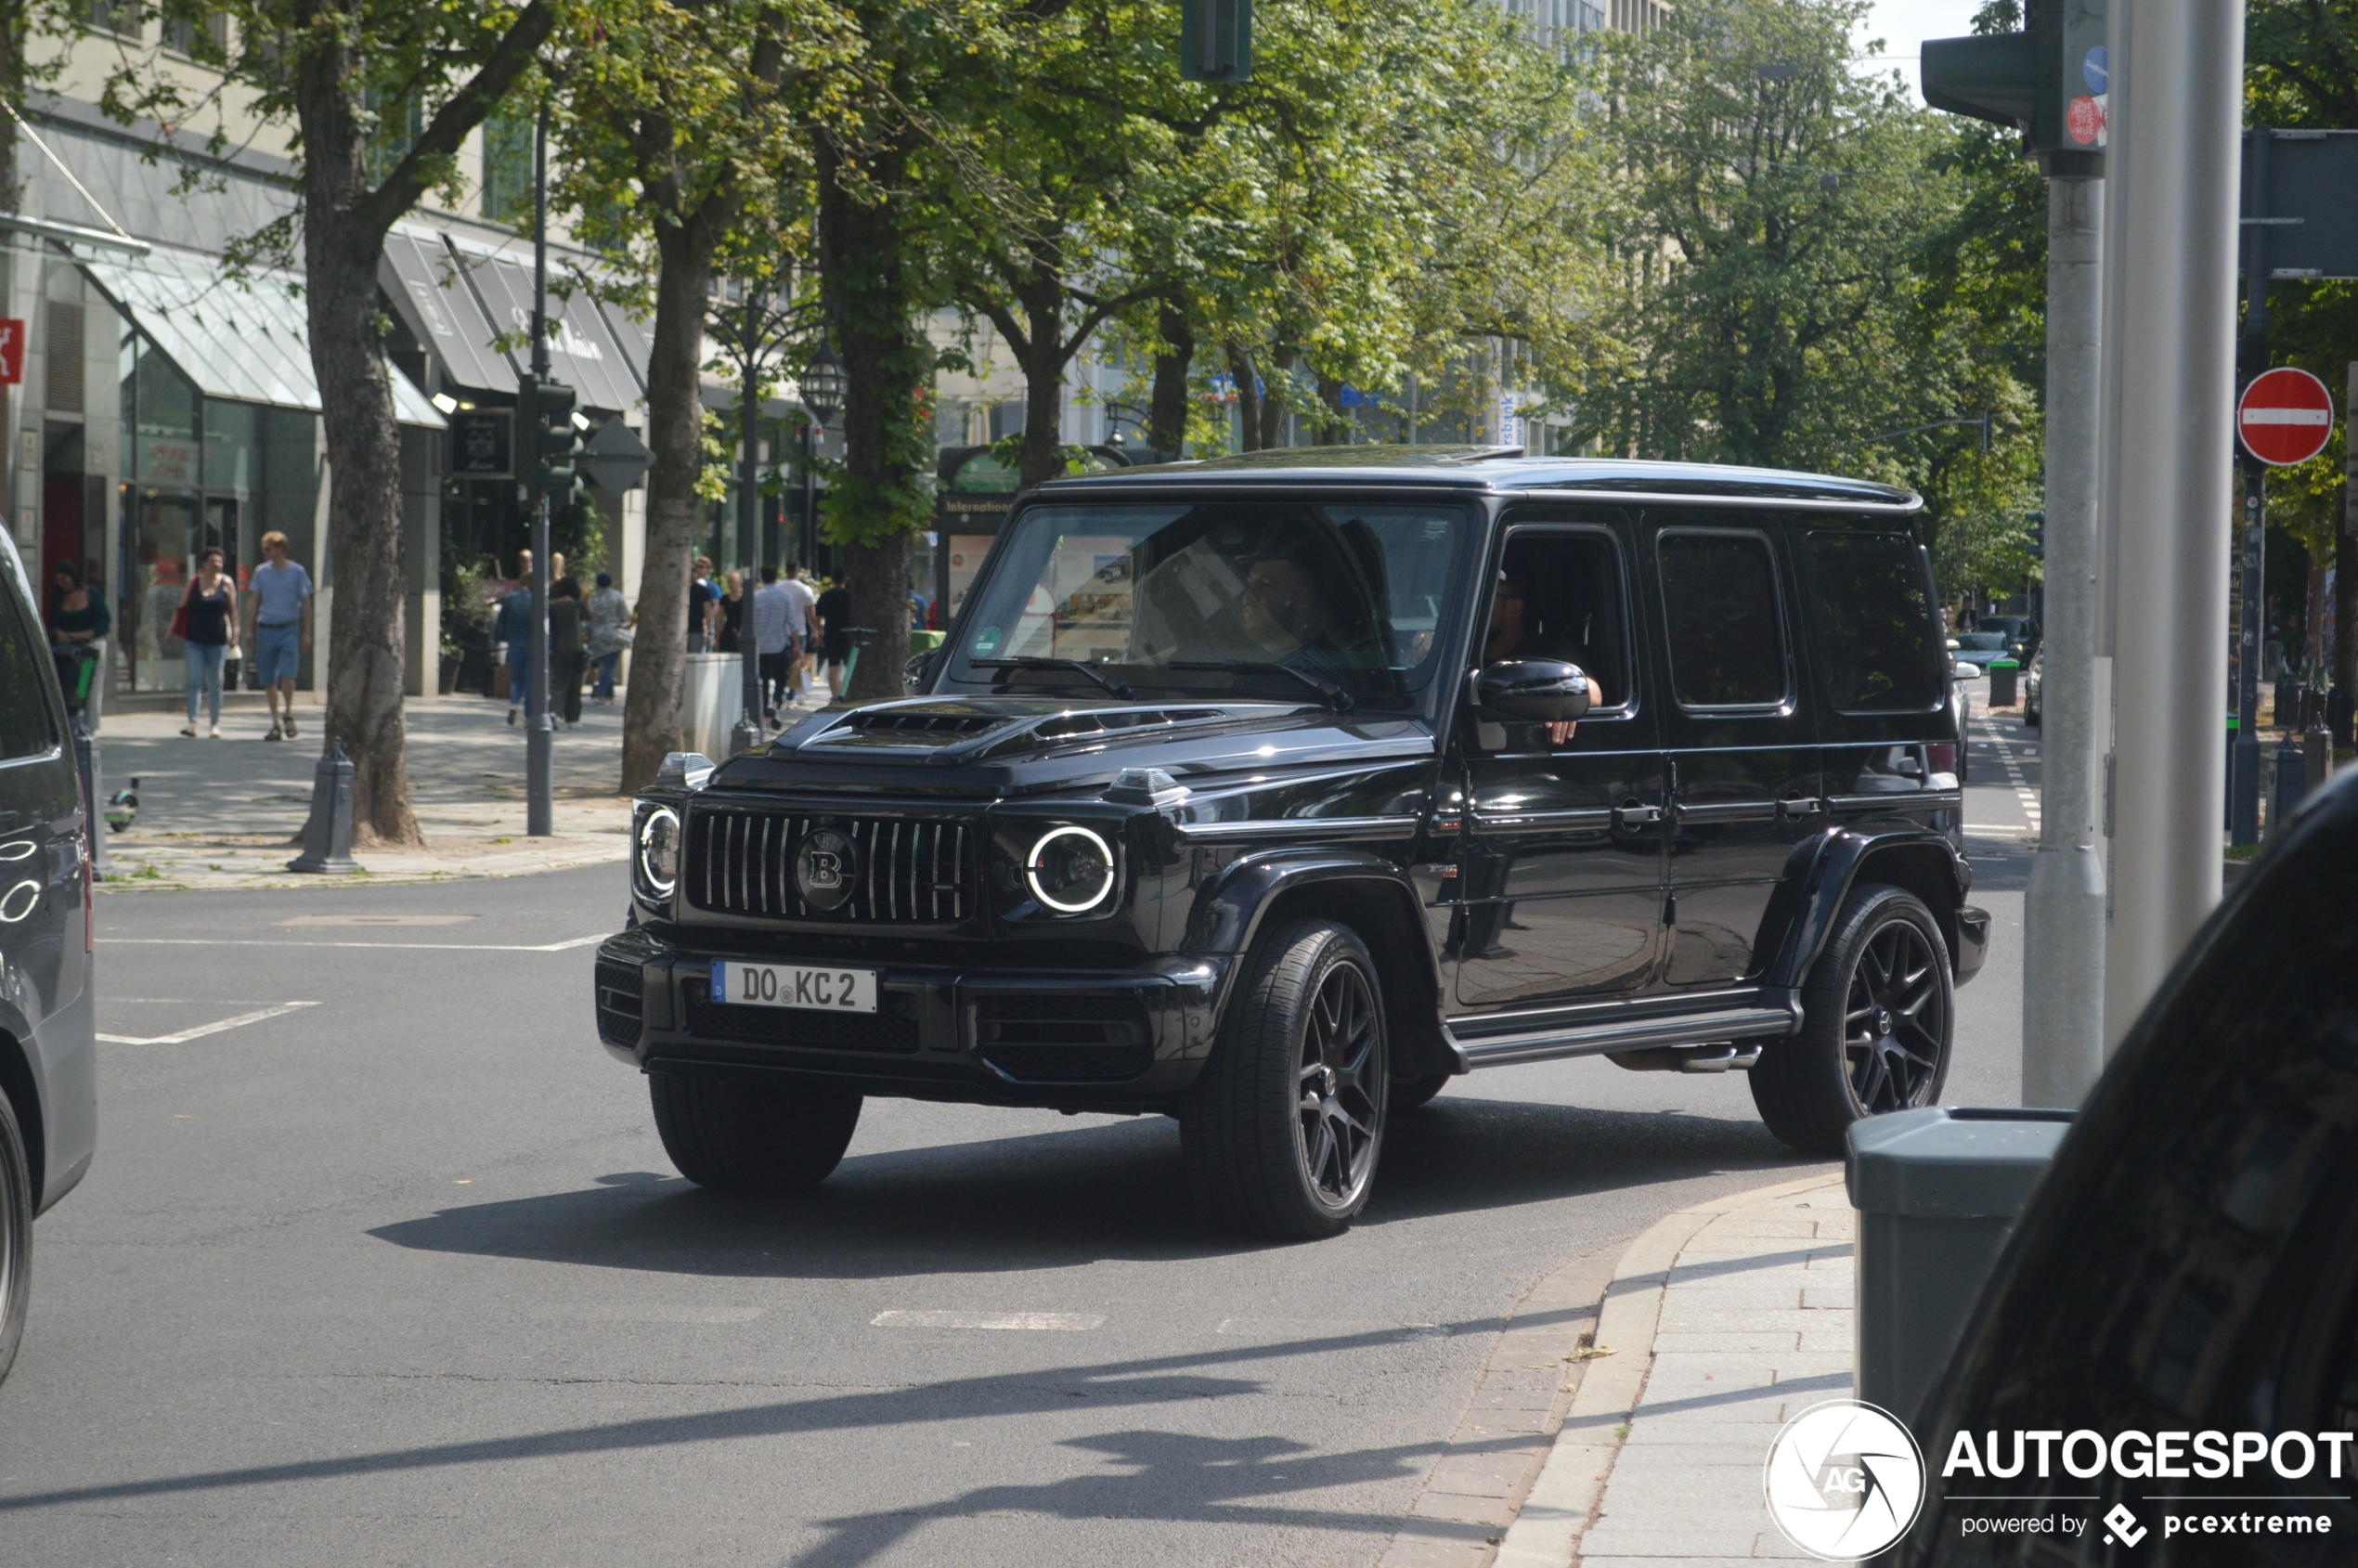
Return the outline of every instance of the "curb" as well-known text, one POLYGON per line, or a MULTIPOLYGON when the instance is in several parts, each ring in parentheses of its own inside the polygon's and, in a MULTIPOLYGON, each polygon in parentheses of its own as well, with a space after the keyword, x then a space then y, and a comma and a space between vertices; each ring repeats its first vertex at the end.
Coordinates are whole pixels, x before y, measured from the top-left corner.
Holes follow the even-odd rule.
POLYGON ((1493 1568, 1568 1568, 1613 1471, 1628 1422, 1643 1393, 1653 1358, 1652 1346, 1672 1263, 1697 1232, 1719 1215, 1787 1196, 1841 1185, 1845 1175, 1838 1171, 1701 1201, 1665 1216, 1634 1239, 1614 1267, 1598 1319, 1595 1343, 1622 1353, 1588 1364, 1543 1469, 1498 1548, 1493 1568))

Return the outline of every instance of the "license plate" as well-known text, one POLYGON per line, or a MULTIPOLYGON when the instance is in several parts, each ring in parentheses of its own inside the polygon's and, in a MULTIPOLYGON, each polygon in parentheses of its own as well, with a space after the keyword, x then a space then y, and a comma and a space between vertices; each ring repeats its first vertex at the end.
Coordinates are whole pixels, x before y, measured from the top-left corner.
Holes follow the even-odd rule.
POLYGON ((871 970, 722 961, 713 962, 711 985, 716 999, 732 1004, 874 1013, 877 1011, 877 975, 871 970))

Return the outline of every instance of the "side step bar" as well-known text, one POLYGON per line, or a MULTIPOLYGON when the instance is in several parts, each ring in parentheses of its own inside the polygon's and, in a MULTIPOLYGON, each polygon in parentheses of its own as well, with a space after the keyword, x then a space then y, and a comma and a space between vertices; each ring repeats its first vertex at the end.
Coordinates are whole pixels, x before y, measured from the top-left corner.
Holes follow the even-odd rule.
POLYGON ((1763 1004, 1646 1019, 1628 1018, 1586 1023, 1570 1023, 1508 1033, 1460 1035, 1457 1027, 1445 1022, 1443 1037, 1465 1071, 1488 1067, 1648 1048, 1717 1043, 1787 1036, 1799 1032, 1802 1017, 1797 996, 1781 1005, 1763 1004))

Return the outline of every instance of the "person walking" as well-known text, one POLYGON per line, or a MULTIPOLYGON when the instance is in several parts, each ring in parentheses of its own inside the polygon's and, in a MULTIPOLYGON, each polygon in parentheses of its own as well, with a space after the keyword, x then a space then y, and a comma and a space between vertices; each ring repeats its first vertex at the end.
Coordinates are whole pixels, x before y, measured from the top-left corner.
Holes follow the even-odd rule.
POLYGON ((760 567, 761 587, 755 591, 752 614, 752 634, 755 640, 765 720, 775 726, 779 721, 779 707, 784 703, 794 662, 792 619, 800 605, 779 577, 778 570, 773 564, 760 567))
POLYGON ((718 613, 714 606, 720 591, 711 581, 712 562, 709 557, 699 555, 694 559, 689 585, 686 627, 687 651, 693 653, 710 651, 718 613))
POLYGON ((596 674, 591 698, 602 706, 614 701, 620 656, 629 641, 629 628, 633 619, 626 598, 614 585, 613 574, 602 571, 596 575, 595 587, 587 603, 589 628, 587 645, 590 662, 596 674))
POLYGON ((740 654, 747 609, 746 582, 743 574, 731 570, 724 576, 724 595, 718 601, 719 617, 714 651, 723 654, 740 654))
POLYGON ((535 602, 530 585, 532 562, 530 551, 521 551, 517 586, 499 601, 494 619, 493 641, 505 643, 505 662, 511 677, 507 722, 512 726, 520 721, 531 681, 531 633, 535 602))
POLYGON ((852 610, 849 580, 848 576, 824 593, 818 595, 815 609, 823 629, 821 657, 830 692, 837 701, 842 697, 849 674, 846 667, 851 650, 850 625, 852 610))
POLYGON ((551 584, 550 647, 551 651, 551 703, 567 728, 577 728, 580 719, 583 677, 586 661, 583 604, 578 583, 568 577, 551 584))
POLYGON ((80 567, 61 560, 52 569, 47 617, 54 658, 70 713, 79 708, 89 729, 97 730, 105 676, 105 659, 111 619, 102 593, 88 585, 80 567), (85 663, 88 675, 87 690, 83 690, 85 663))
POLYGON ((208 706, 209 738, 220 738, 224 665, 236 625, 237 606, 234 586, 223 571, 224 552, 216 547, 202 551, 196 573, 184 595, 179 615, 186 661, 187 722, 180 733, 186 737, 196 738, 201 696, 208 706))
POLYGON ((260 543, 266 561, 251 574, 249 588, 253 631, 252 640, 258 679, 268 700, 272 724, 265 740, 275 741, 297 737, 294 695, 302 654, 312 646, 315 590, 304 566, 292 560, 286 534, 274 530, 265 533, 260 543))
POLYGON ((785 567, 783 586, 793 599, 789 617, 789 630, 793 643, 793 654, 789 664, 787 702, 798 700, 810 672, 811 661, 819 645, 821 628, 816 612, 817 593, 802 577, 798 562, 790 561, 785 567))

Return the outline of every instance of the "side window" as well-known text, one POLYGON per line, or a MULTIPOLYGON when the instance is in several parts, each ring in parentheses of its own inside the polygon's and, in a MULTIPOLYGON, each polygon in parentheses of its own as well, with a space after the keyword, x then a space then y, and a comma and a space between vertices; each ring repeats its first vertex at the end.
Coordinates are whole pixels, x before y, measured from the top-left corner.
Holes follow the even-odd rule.
POLYGON ((1937 641, 1931 590, 1922 551, 1913 539, 1902 536, 1843 534, 1828 531, 1809 534, 1807 545, 1815 589, 1811 614, 1825 651, 1829 698, 1835 710, 1853 713, 1921 712, 1938 706, 1943 699, 1941 650, 1937 641))
POLYGON ((1634 695, 1619 550, 1613 537, 1600 530, 1515 529, 1504 551, 1479 663, 1515 658, 1556 659, 1577 665, 1591 677, 1594 710, 1626 709, 1634 695))
POLYGON ((1790 700, 1789 660, 1780 609, 1776 574, 1767 540, 1755 533, 1669 529, 1658 536, 1657 550, 1665 605, 1673 696, 1689 709, 1774 708, 1790 700))
POLYGON ((15 592, 0 577, 0 762, 43 754, 58 744, 46 687, 55 677, 46 667, 48 658, 37 640, 33 638, 15 592))

